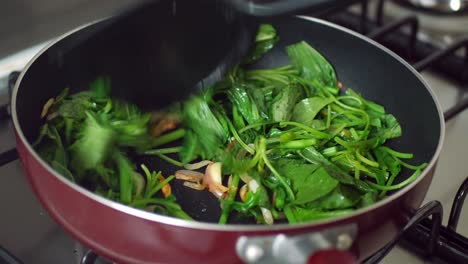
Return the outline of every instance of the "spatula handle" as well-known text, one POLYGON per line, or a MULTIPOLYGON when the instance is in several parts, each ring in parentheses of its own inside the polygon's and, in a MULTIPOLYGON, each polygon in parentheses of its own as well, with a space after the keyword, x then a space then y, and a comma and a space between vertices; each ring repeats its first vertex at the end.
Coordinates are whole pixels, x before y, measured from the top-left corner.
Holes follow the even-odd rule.
POLYGON ((330 7, 340 2, 340 0, 227 0, 226 2, 230 3, 240 11, 254 16, 275 16, 280 15, 287 14, 300 11, 304 9, 311 10, 318 10, 330 7))

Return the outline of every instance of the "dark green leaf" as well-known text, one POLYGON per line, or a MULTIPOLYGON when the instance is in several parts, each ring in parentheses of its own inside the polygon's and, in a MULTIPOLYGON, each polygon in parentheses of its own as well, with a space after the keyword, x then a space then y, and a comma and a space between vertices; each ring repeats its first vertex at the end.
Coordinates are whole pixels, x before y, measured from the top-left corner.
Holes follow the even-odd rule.
POLYGON ((241 86, 235 85, 227 92, 229 100, 230 100, 233 106, 236 106, 237 110, 241 113, 244 118, 249 124, 253 124, 258 123, 263 121, 263 120, 257 108, 256 102, 253 99, 249 94, 246 88, 241 86))
POLYGON ((269 105, 273 99, 272 96, 273 92, 273 88, 272 87, 268 88, 263 88, 255 87, 255 88, 248 89, 251 96, 251 97, 255 103, 260 114, 263 120, 269 120, 269 105))
POLYGON ((340 184, 331 192, 331 193, 313 203, 315 205, 311 207, 316 207, 320 208, 324 210, 347 209, 353 207, 360 201, 362 194, 356 190, 352 187, 340 184))
POLYGON ((255 47, 244 60, 242 64, 251 64, 255 62, 259 59, 266 53, 273 48, 276 43, 279 39, 275 29, 272 25, 268 24, 261 24, 258 30, 255 42, 255 47))
POLYGON ((315 118, 320 111, 327 105, 334 101, 334 98, 330 97, 329 98, 317 97, 310 97, 312 98, 307 98, 300 101, 294 108, 292 119, 294 121, 305 124, 311 126, 315 118))
POLYGON ((182 149, 179 154, 182 163, 186 164, 196 159, 198 154, 201 154, 201 146, 197 136, 196 135, 191 129, 190 129, 186 131, 183 142, 182 147, 182 149))
POLYGON ((336 73, 333 67, 318 51, 311 47, 307 42, 301 41, 301 42, 291 45, 286 48, 287 53, 293 66, 301 71, 301 75, 304 79, 309 80, 317 80, 323 85, 333 88, 337 91, 338 90, 337 85, 336 73))
POLYGON ((205 156, 201 158, 207 159, 211 158, 226 141, 228 137, 223 127, 210 108, 206 101, 198 97, 193 97, 184 104, 184 122, 186 126, 192 130, 198 141, 201 147, 202 154, 205 156))
POLYGON ((133 174, 135 173, 134 168, 130 160, 123 154, 116 150, 113 154, 113 159, 117 165, 119 177, 120 197, 120 201, 125 204, 129 204, 132 200, 133 182, 133 174))
POLYGON ((99 77, 99 78, 92 82, 90 86, 90 90, 93 96, 94 97, 98 99, 105 99, 109 97, 111 88, 110 83, 110 78, 108 77, 99 77))
POLYGON ((315 200, 329 193, 337 186, 338 182, 333 178, 322 168, 316 165, 308 164, 303 161, 288 159, 281 159, 277 161, 277 169, 280 174, 290 179, 292 183, 292 186, 296 196, 296 200, 292 201, 295 204, 304 204, 315 200))
POLYGON ((105 125, 105 123, 100 117, 87 112, 87 117, 84 123, 80 137, 71 147, 72 157, 71 165, 73 169, 79 172, 94 168, 99 164, 103 163, 107 158, 112 149, 116 136, 113 129, 105 125))
POLYGON ((377 195, 378 194, 369 192, 370 193, 365 193, 362 197, 360 205, 360 207, 367 207, 374 204, 377 200, 377 195))
POLYGON ((382 127, 374 133, 375 136, 381 138, 382 141, 389 139, 400 137, 402 134, 401 126, 400 125, 394 116, 390 114, 386 114, 383 119, 382 121, 383 123, 383 127, 382 127))
POLYGON ((75 180, 72 173, 67 169, 67 167, 60 163, 55 160, 54 159, 51 163, 52 168, 57 172, 68 179, 74 182, 75 180))
POLYGON ((353 177, 331 162, 313 147, 309 147, 297 152, 306 160, 312 164, 322 166, 329 174, 329 175, 333 177, 341 183, 354 186, 361 191, 366 192, 375 192, 375 190, 366 183, 353 177))
POLYGON ((285 209, 285 213, 290 224, 291 223, 304 222, 323 219, 341 217, 349 214, 354 210, 350 209, 336 210, 330 211, 326 211, 318 209, 309 209, 298 206, 289 206, 285 209))
POLYGON ((86 92, 81 92, 73 95, 68 98, 63 99, 58 108, 57 113, 59 116, 66 117, 80 121, 86 118, 86 112, 91 110, 94 111, 98 109, 96 103, 92 99, 90 93, 86 92))
POLYGON ((293 85, 289 85, 284 87, 279 91, 278 95, 275 96, 271 105, 271 117, 272 121, 288 121, 292 118, 293 110, 297 102, 304 96, 303 91, 300 87, 293 85))

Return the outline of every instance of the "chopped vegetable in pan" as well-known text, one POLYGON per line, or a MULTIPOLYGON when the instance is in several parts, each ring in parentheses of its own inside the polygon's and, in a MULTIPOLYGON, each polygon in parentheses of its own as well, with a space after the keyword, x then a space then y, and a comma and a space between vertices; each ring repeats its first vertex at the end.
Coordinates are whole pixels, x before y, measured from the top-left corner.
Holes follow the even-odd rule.
POLYGON ((388 141, 401 136, 402 131, 397 119, 382 106, 366 99, 356 92, 338 81, 334 68, 319 52, 304 41, 290 45, 285 50, 292 64, 270 69, 250 69, 249 65, 253 64, 274 46, 279 39, 272 25, 262 25, 259 30, 255 48, 243 62, 231 70, 224 80, 185 101, 158 113, 144 113, 135 106, 110 97, 110 80, 102 77, 91 83, 90 90, 70 95, 66 89, 56 97, 47 101, 41 114, 45 121, 35 146, 43 158, 58 172, 69 179, 107 198, 138 208, 185 219, 192 219, 180 207, 171 191, 171 182, 182 181, 187 191, 211 192, 222 208, 219 224, 227 223, 233 215, 254 218, 258 223, 267 224, 283 221, 294 223, 343 216, 356 209, 368 206, 385 197, 387 192, 401 188, 415 180, 428 164, 410 165, 408 161, 414 155, 394 150, 384 144, 388 141), (151 171, 143 164, 135 164, 136 156, 154 156, 181 168, 164 175, 158 171, 151 171), (403 168, 412 171, 412 175, 404 181, 397 179, 403 168))

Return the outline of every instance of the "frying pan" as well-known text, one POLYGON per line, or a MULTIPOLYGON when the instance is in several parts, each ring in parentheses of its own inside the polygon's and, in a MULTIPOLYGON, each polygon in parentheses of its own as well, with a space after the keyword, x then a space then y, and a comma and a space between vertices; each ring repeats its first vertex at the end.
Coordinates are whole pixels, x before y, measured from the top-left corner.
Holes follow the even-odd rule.
MULTIPOLYGON (((287 60, 284 50, 286 45, 305 40, 322 53, 335 66, 339 80, 347 87, 351 87, 367 98, 385 106, 388 112, 394 114, 401 124, 404 136, 391 142, 391 146, 399 150, 415 153, 414 163, 428 162, 428 166, 417 180, 373 205, 356 211, 347 216, 308 223, 263 226, 242 222, 220 225, 213 223, 219 215, 219 204, 206 192, 191 191, 176 184, 172 187, 182 207, 198 221, 187 221, 159 215, 136 209, 105 199, 69 181, 57 173, 39 157, 31 145, 37 136, 41 123, 40 114, 43 104, 67 86, 74 92, 85 89, 92 80, 101 74, 99 65, 93 65, 90 50, 83 49, 80 54, 65 61, 56 61, 51 54, 79 39, 82 35, 94 30, 107 20, 82 27, 56 40, 34 57, 21 74, 14 88, 12 102, 12 114, 16 135, 18 152, 32 188, 47 211, 61 226, 78 240, 101 255, 120 263, 237 263, 242 261, 253 263, 304 263, 308 256, 337 251, 322 250, 332 248, 349 251, 359 260, 363 260, 390 241, 408 220, 423 200, 431 181, 444 137, 444 125, 440 106, 432 91, 418 73, 408 64, 392 52, 365 37, 336 25, 311 17, 288 17, 269 21, 278 29, 280 41, 275 49, 259 62, 259 67, 271 67, 286 64, 287 60)), ((152 169, 159 169, 166 172, 174 170, 158 160, 149 160, 152 169)), ((405 171, 399 179, 403 180, 409 176, 405 171)))

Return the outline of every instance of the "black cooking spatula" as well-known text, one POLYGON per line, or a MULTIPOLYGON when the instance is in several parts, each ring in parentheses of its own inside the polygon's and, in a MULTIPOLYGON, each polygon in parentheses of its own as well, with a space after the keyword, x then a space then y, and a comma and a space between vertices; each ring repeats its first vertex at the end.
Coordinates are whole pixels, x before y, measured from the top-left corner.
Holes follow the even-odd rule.
POLYGON ((190 94, 221 79, 228 69, 239 62, 253 44, 258 25, 259 17, 285 14, 307 6, 322 7, 336 1, 323 0, 257 1, 235 0, 155 0, 151 1, 137 1, 133 7, 100 24, 95 30, 82 34, 81 38, 70 45, 64 47, 56 54, 58 60, 66 62, 68 57, 87 56, 87 60, 92 59, 93 71, 98 75, 111 77, 112 95, 134 103, 147 110, 162 108, 174 101, 184 99, 190 94))

